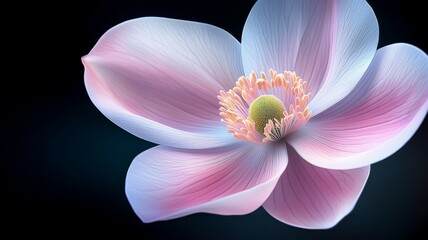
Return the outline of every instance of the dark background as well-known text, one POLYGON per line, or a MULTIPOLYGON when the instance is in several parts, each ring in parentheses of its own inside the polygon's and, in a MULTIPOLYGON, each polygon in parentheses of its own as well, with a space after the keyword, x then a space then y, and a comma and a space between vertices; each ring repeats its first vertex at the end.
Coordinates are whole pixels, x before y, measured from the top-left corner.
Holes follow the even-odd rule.
MULTIPOLYGON (((4 52, 11 51, 11 58, 7 58, 5 73, 12 74, 3 81, 11 85, 2 85, 2 118, 3 134, 2 181, 5 185, 2 195, 3 210, 2 219, 7 222, 2 228, 17 236, 24 234, 43 237, 105 237, 114 236, 144 239, 362 239, 402 239, 421 235, 427 237, 428 199, 428 164, 425 151, 428 133, 426 120, 410 141, 399 151, 385 160, 373 165, 369 180, 354 210, 335 227, 329 230, 307 230, 291 227, 274 219, 261 208, 253 213, 242 216, 221 216, 206 214, 197 214, 174 220, 145 224, 141 222, 133 212, 124 194, 124 181, 129 164, 136 155, 154 145, 135 137, 113 124, 96 109, 87 96, 83 81, 83 67, 79 58, 88 53, 103 33, 120 22, 134 18, 146 16, 158 16, 183 19, 209 23, 225 29, 239 40, 246 17, 255 1, 210 1, 121 1, 62 2, 53 4, 35 3, 23 6, 26 10, 16 12, 11 20, 16 26, 4 22, 4 29, 12 31, 2 37, 11 44, 3 47, 4 52)), ((427 53, 426 13, 422 4, 408 1, 376 1, 369 1, 377 16, 380 27, 380 38, 379 47, 398 42, 406 42, 416 45, 427 53)))

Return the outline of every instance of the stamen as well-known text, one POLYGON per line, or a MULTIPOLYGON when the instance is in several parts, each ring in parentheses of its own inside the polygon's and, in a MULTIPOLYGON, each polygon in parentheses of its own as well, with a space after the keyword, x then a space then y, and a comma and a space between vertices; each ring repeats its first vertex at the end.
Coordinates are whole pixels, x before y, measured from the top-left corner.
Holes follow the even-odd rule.
MULTIPOLYGON (((235 87, 227 92, 222 90, 218 96, 220 107, 220 112, 221 120, 228 128, 228 132, 232 134, 235 138, 254 143, 263 143, 280 140, 290 133, 304 126, 310 118, 311 113, 307 106, 312 93, 306 93, 307 85, 306 81, 304 81, 293 72, 287 71, 279 74, 271 69, 269 70, 270 80, 268 80, 266 74, 262 71, 259 79, 254 71, 249 77, 241 76, 237 81, 235 87), (263 104, 269 103, 275 105, 272 109, 273 113, 262 115, 258 113, 254 114, 250 114, 250 107, 260 96, 270 96, 278 100, 284 108, 279 107, 279 104, 271 100, 268 101, 264 100, 263 104), (284 111, 279 116, 278 111, 284 111)), ((262 99, 270 99, 265 97, 262 99)))

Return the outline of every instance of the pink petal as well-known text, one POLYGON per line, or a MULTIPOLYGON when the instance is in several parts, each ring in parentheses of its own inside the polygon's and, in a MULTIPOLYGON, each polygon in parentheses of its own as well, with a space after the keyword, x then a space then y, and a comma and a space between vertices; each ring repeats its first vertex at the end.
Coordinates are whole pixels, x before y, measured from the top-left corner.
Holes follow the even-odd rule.
POLYGON ((406 44, 393 44, 379 50, 365 75, 350 95, 331 108, 311 119, 306 126, 290 136, 287 140, 303 158, 317 166, 336 169, 347 169, 365 166, 384 159, 398 150, 407 142, 420 126, 428 111, 428 56, 416 47, 406 44))
POLYGON ((171 219, 199 212, 215 213, 224 215, 243 214, 251 212, 259 207, 271 193, 287 164, 287 151, 284 143, 256 147, 252 144, 240 143, 222 148, 207 149, 201 150, 177 149, 160 146, 147 150, 136 157, 129 168, 126 181, 126 194, 136 214, 145 222, 171 219))
POLYGON ((160 18, 140 18, 125 22, 114 27, 105 33, 88 55, 83 58, 85 69, 85 84, 90 97, 99 110, 116 124, 141 138, 157 143, 175 147, 196 148, 214 147, 228 144, 233 140, 220 120, 217 96, 220 90, 232 88, 242 72, 240 45, 238 41, 225 31, 210 25, 185 21, 160 18))
POLYGON ((271 195, 266 201, 263 206, 271 215, 280 221, 298 227, 312 229, 324 229, 333 227, 353 209, 359 197, 368 178, 370 170, 370 166, 348 170, 335 170, 320 168, 309 163, 299 156, 292 147, 288 147, 289 155, 289 162, 286 170, 281 177, 271 195))
POLYGON ((376 18, 371 8, 366 1, 350 1, 328 0, 323 1, 303 0, 260 0, 254 6, 246 22, 242 38, 242 50, 244 69, 247 74, 251 71, 262 71, 266 72, 271 68, 280 72, 286 70, 294 71, 308 83, 308 89, 315 96, 310 104, 312 115, 319 113, 340 100, 348 94, 358 82, 370 63, 376 51, 378 39, 378 26, 376 18))

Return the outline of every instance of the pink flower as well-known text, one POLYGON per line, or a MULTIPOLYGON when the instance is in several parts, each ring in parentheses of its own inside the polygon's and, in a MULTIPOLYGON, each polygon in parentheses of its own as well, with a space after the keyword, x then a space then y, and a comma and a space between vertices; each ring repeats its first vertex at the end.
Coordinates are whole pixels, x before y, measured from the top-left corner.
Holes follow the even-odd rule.
POLYGON ((351 1, 339 0, 314 1, 308 0, 260 0, 253 7, 245 24, 241 43, 225 31, 207 24, 162 18, 148 17, 131 20, 118 25, 106 32, 87 56, 83 57, 86 88, 93 103, 109 119, 132 134, 160 145, 138 155, 130 166, 126 180, 126 194, 136 214, 145 222, 171 219, 199 212, 229 215, 249 213, 262 206, 275 218, 285 223, 303 228, 320 229, 332 227, 352 210, 367 180, 371 164, 386 158, 404 145, 417 130, 427 113, 428 107, 428 56, 414 46, 401 43, 390 45, 377 50, 378 28, 376 17, 367 2, 360 0, 351 1))

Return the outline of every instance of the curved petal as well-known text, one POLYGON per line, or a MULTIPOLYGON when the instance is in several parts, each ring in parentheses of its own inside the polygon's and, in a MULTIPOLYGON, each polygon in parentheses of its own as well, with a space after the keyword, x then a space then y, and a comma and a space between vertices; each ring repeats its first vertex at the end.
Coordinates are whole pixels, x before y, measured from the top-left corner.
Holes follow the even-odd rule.
POLYGON ((204 148, 220 146, 234 140, 226 131, 225 125, 220 122, 218 96, 220 90, 232 88, 242 72, 242 66, 239 42, 225 31, 210 25, 178 20, 159 18, 140 18, 125 22, 114 27, 105 33, 88 55, 82 58, 85 68, 85 84, 91 100, 104 115, 121 127, 139 137, 160 144, 177 147, 190 148, 204 148))
POLYGON ((289 155, 289 162, 286 170, 281 177, 271 195, 263 205, 267 212, 280 221, 298 227, 312 229, 324 229, 333 227, 353 209, 364 187, 369 175, 370 170, 370 166, 348 170, 335 170, 320 168, 309 163, 302 158, 290 147, 288 147, 289 155))
POLYGON ((365 75, 350 95, 331 108, 311 119, 306 126, 288 137, 287 140, 303 158, 317 166, 336 169, 347 169, 365 166, 384 159, 398 150, 407 142, 416 131, 426 116, 428 109, 428 56, 423 52, 412 45, 404 44, 393 44, 379 50, 365 75))
POLYGON ((136 157, 129 168, 126 180, 126 192, 128 199, 137 215, 145 222, 171 219, 199 212, 213 213, 226 215, 239 214, 245 214, 251 212, 259 207, 271 193, 277 181, 287 165, 287 152, 285 143, 254 147, 254 145, 240 143, 222 148, 195 150, 176 149, 160 146, 147 150, 136 157))
POLYGON ((279 72, 286 70, 294 71, 308 83, 308 89, 314 97, 309 106, 313 116, 333 105, 347 95, 355 86, 369 65, 376 51, 379 33, 377 21, 373 11, 366 1, 360 0, 353 1, 335 0, 318 1, 306 0, 260 0, 254 6, 245 24, 242 39, 242 50, 244 69, 247 74, 251 71, 261 71, 268 72, 270 67, 279 72))

